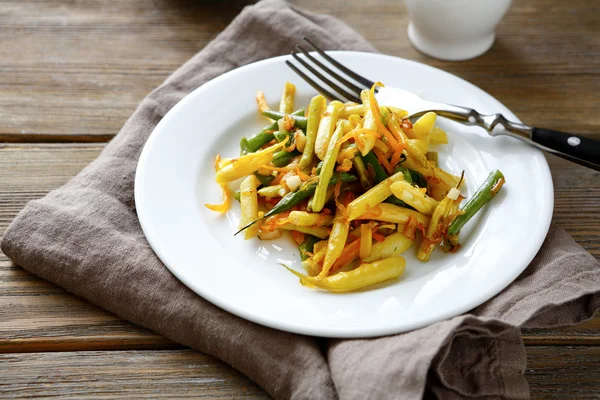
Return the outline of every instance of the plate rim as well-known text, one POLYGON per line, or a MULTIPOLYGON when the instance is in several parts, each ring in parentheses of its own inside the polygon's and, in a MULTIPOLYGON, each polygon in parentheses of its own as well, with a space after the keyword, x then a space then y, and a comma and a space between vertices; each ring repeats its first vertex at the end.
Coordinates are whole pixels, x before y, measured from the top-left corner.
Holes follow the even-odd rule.
MULTIPOLYGON (((196 97, 198 93, 220 83, 231 75, 244 69, 255 68, 259 65, 292 59, 290 55, 282 55, 257 61, 238 67, 216 77, 194 89, 175 104, 164 116, 154 128, 143 147, 136 168, 134 186, 134 198, 137 216, 146 239, 152 250, 168 270, 181 282, 198 296, 224 310, 252 322, 275 329, 299 334, 335 338, 360 338, 377 337, 400 333, 418 329, 449 318, 458 317, 490 300, 510 285, 529 265, 540 249, 548 233, 552 220, 554 204, 554 186, 549 166, 541 150, 531 147, 539 157, 540 171, 546 178, 549 184, 544 195, 548 199, 549 205, 541 221, 542 225, 530 248, 535 248, 528 257, 522 268, 518 268, 511 274, 507 274, 502 283, 495 285, 493 289, 473 300, 473 297, 463 306, 402 328, 395 327, 373 329, 369 328, 348 330, 332 328, 322 329, 295 325, 287 323, 283 327, 281 323, 255 314, 249 313, 194 287, 194 283, 180 273, 177 268, 170 266, 159 242, 150 227, 149 216, 145 215, 146 202, 142 195, 142 184, 145 174, 145 166, 159 133, 180 108, 184 107, 196 97)), ((459 80, 461 84, 468 86, 478 94, 488 98, 515 116, 515 122, 520 122, 519 118, 506 106, 489 93, 460 77, 444 70, 419 62, 385 54, 356 51, 327 51, 328 54, 348 54, 361 57, 372 57, 403 62, 415 65, 419 68, 431 69, 450 78, 459 80)))

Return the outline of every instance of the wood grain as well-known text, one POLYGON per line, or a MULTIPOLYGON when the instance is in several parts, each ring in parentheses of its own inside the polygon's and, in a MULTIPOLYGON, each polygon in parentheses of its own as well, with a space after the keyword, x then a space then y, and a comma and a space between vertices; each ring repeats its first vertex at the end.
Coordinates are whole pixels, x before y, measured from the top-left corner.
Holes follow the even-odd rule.
MULTIPOLYGON (((137 398, 178 398, 182 397, 268 399, 268 395, 246 378, 214 358, 189 350, 173 350, 169 351, 70 352, 52 353, 0 354, 0 363, 5 367, 3 371, 4 382, 0 387, 0 397, 42 397, 59 396, 63 398, 119 398, 125 394, 137 398)), ((528 348, 528 366, 526 374, 530 387, 532 399, 583 399, 596 398, 600 390, 600 347, 594 346, 578 347, 568 346, 541 346, 528 348)))
MULTIPOLYGON (((4 255, 0 253, 0 313, 2 322, 0 326, 0 352, 30 351, 59 351, 88 349, 159 348, 170 348, 181 347, 161 336, 123 320, 84 301, 12 264, 4 255)), ((96 157, 105 146, 70 144, 66 145, 0 145, 0 237, 14 216, 30 201, 40 197, 65 183, 96 157)))
MULTIPOLYGON (((105 141, 117 132, 142 98, 159 84, 175 69, 202 48, 224 28, 247 2, 242 0, 219 2, 152 0, 121 2, 102 0, 76 2, 52 1, 0 1, 0 71, 0 141, 105 141)), ((498 38, 492 49, 480 58, 459 63, 434 60, 419 53, 409 44, 406 33, 408 17, 404 5, 399 0, 376 0, 367 2, 356 0, 324 2, 317 0, 292 0, 293 4, 318 12, 324 12, 340 18, 359 31, 382 52, 415 60, 444 69, 468 80, 493 94, 524 120, 535 125, 590 134, 598 133, 600 114, 596 112, 597 95, 600 90, 600 36, 596 33, 600 18, 600 2, 579 0, 559 6, 556 0, 516 0, 498 28, 498 38)))
MULTIPOLYGON (((69 351, 99 349, 146 349, 173 348, 177 345, 158 335, 116 317, 15 266, 0 253, 0 307, 3 311, 3 322, 0 326, 0 352, 69 351)), ((104 146, 99 144, 40 144, 8 145, 0 145, 0 236, 17 213, 28 201, 41 197, 49 191, 64 184, 97 156, 104 146)), ((563 226, 583 245, 600 259, 600 197, 595 195, 600 189, 600 183, 595 177, 596 173, 558 158, 550 157, 556 194, 555 220, 563 226), (581 213, 585 209, 584 217, 572 222, 573 214, 581 213)), ((579 327, 559 330, 537 330, 524 332, 524 341, 529 344, 600 344, 600 317, 579 327)))
POLYGON ((23 398, 57 396, 61 398, 95 399, 100 398, 168 398, 237 399, 269 399, 270 397, 251 381, 228 366, 209 356, 189 350, 182 351, 134 351, 100 352, 93 351, 79 352, 12 354, 0 354, 0 363, 3 367, 0 389, 0 397, 23 398))

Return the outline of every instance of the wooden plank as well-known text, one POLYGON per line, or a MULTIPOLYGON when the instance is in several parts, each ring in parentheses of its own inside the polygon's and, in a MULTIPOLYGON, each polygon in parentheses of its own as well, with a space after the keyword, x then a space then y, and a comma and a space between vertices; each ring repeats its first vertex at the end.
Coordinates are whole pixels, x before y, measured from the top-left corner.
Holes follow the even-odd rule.
MULTIPOLYGON (((68 352, 54 353, 0 354, 0 364, 4 366, 0 371, 0 397, 42 397, 59 396, 63 398, 119 398, 126 394, 138 398, 177 398, 181 397, 269 399, 261 389, 243 376, 214 358, 189 350, 171 350, 173 351, 68 352)), ((530 387, 532 399, 577 399, 596 398, 600 390, 600 346, 571 347, 540 346, 528 348, 528 365, 526 374, 530 387)))
POLYGON ((191 398, 214 399, 269 399, 262 389, 245 377, 228 366, 209 356, 189 350, 177 351, 62 352, 56 353, 0 354, 0 397, 22 398, 58 396, 62 398, 85 398, 89 399, 130 397, 137 398, 191 398))
POLYGON ((548 400, 553 399, 584 399, 599 398, 600 389, 600 347, 594 346, 585 347, 569 346, 539 346, 527 348, 528 363, 526 375, 531 391, 531 398, 548 400))
MULTIPOLYGON (((31 351, 60 351, 85 349, 164 348, 181 347, 161 336, 123 320, 84 301, 14 265, 0 251, 0 308, 2 312, 2 322, 0 326, 0 352, 31 351)), ((0 145, 0 237, 14 216, 30 201, 40 197, 65 183, 98 155, 104 145, 0 145)))
POLYGON ((21 140, 40 141, 66 140, 72 135, 74 140, 105 140, 118 131, 142 98, 158 85, 174 70, 204 46, 219 32, 223 30, 241 9, 243 2, 230 2, 225 6, 218 2, 140 0, 132 2, 97 1, 73 2, 52 0, 31 2, 5 1, 0 2, 0 35, 3 39, 0 43, 0 105, 3 117, 0 121, 0 141, 15 141, 15 136, 22 135, 21 140))
MULTIPOLYGON (((142 98, 159 84, 175 69, 203 47, 231 21, 245 3, 241 0, 229 2, 224 7, 220 2, 139 0, 134 2, 117 2, 102 0, 71 2, 56 0, 29 2, 1 1, 0 34, 4 39, 0 43, 0 111, 0 141, 104 141, 117 132, 142 98)), ((359 31, 382 52, 415 60, 444 69, 468 80, 493 94, 529 123, 552 128, 592 134, 600 124, 600 114, 596 112, 596 93, 600 92, 600 40, 597 34, 600 12, 597 1, 575 0, 558 8, 556 0, 516 0, 498 28, 498 38, 493 48, 481 58, 458 63, 434 60, 416 51, 408 41, 406 33, 408 18, 404 5, 396 0, 389 0, 329 2, 317 0, 293 0, 293 4, 318 12, 324 12, 340 18, 359 31)))
MULTIPOLYGON (((4 323, 0 325, 0 352, 60 351, 94 349, 118 349, 171 348, 177 345, 160 336, 118 318, 13 265, 0 252, 0 309, 4 310, 4 323)), ((99 154, 104 146, 95 144, 34 144, 28 145, 0 145, 0 236, 17 213, 28 201, 39 197, 66 182, 99 154)), ((600 190, 600 185, 593 172, 551 156, 557 201, 555 216, 581 244, 598 257, 600 253, 600 243, 598 239, 600 231, 600 198, 584 192, 589 189, 600 190), (570 222, 574 210, 580 213, 583 208, 586 216, 577 223, 570 222)), ((600 344, 600 317, 580 327, 563 330, 540 330, 524 332, 524 341, 529 344, 600 344)))

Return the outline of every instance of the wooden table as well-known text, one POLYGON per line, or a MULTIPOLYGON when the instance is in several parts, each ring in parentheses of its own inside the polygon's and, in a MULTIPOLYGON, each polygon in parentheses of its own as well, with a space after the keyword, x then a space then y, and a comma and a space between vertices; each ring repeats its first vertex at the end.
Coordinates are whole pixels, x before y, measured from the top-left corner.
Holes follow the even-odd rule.
MULTIPOLYGON (((194 0, 82 1, 20 1, 0 1, 0 235, 24 204, 63 184, 94 159, 148 92, 228 25, 245 3, 194 0)), ((0 396, 146 397, 267 398, 262 389, 214 358, 195 352, 114 316, 15 266, 0 252, 0 396)), ((472 61, 453 63, 434 60, 414 51, 406 37, 407 15, 401 0, 360 1, 356 0, 293 0, 294 4, 316 11, 330 13, 349 23, 383 52, 437 66, 466 79, 489 92, 530 123, 556 129, 583 133, 600 139, 600 113, 598 107, 600 88, 600 3, 595 0, 516 0, 498 29, 498 39, 489 53, 472 61)), ((570 399, 600 397, 600 317, 582 325, 567 329, 523 331, 529 362, 527 373, 534 399, 570 399)), ((556 196, 554 219, 594 256, 600 259, 600 174, 549 156, 556 196)))

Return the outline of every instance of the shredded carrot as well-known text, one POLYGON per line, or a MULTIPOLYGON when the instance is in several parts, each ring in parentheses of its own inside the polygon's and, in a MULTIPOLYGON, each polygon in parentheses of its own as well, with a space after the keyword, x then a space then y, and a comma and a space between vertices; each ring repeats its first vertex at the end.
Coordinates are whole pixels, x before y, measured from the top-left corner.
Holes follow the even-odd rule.
POLYGON ((229 188, 227 184, 221 185, 221 192, 223 200, 223 204, 204 204, 207 208, 213 211, 224 213, 228 211, 230 207, 232 198, 233 197, 229 188))
POLYGON ((292 231, 292 236, 297 245, 299 245, 303 243, 305 239, 305 237, 304 233, 293 230, 292 231))
POLYGON ((256 94, 256 101, 260 112, 266 111, 270 109, 266 101, 265 96, 263 91, 259 90, 256 94))
POLYGON ((289 222, 289 212, 285 212, 269 218, 264 222, 260 225, 260 229, 264 231, 273 231, 280 226, 285 224, 289 222))
POLYGON ((367 134, 373 136, 377 139, 381 139, 381 135, 377 132, 373 130, 366 128, 359 128, 355 130, 357 134, 367 134))
POLYGON ((381 151, 375 148, 374 147, 373 151, 384 168, 385 168, 389 175, 393 175, 393 168, 392 166, 381 151))
POLYGON ((355 131, 353 130, 343 136, 337 143, 336 141, 336 146, 338 146, 350 139, 355 139, 355 131))
POLYGON ((309 180, 310 176, 301 171, 301 170, 298 166, 296 169, 296 173, 300 178, 303 181, 309 180))
POLYGON ((377 241, 379 243, 384 241, 385 240, 385 236, 381 234, 374 232, 372 234, 373 239, 377 241))
POLYGON ((341 254, 332 266, 329 273, 330 275, 349 263, 359 256, 360 246, 360 238, 355 240, 349 244, 345 246, 341 254))
POLYGON ((395 152, 392 156, 391 160, 390 161, 392 167, 394 167, 400 162, 402 154, 402 152, 395 152))
POLYGON ((273 186, 279 184, 284 176, 287 174, 283 172, 279 172, 273 181, 272 180, 271 186, 273 186))
POLYGON ((398 142, 381 121, 382 117, 377 101, 374 94, 376 87, 385 87, 381 82, 376 82, 371 88, 369 94, 369 98, 370 108, 372 113, 378 129, 386 138, 391 147, 396 151, 401 151, 403 150, 398 142))

